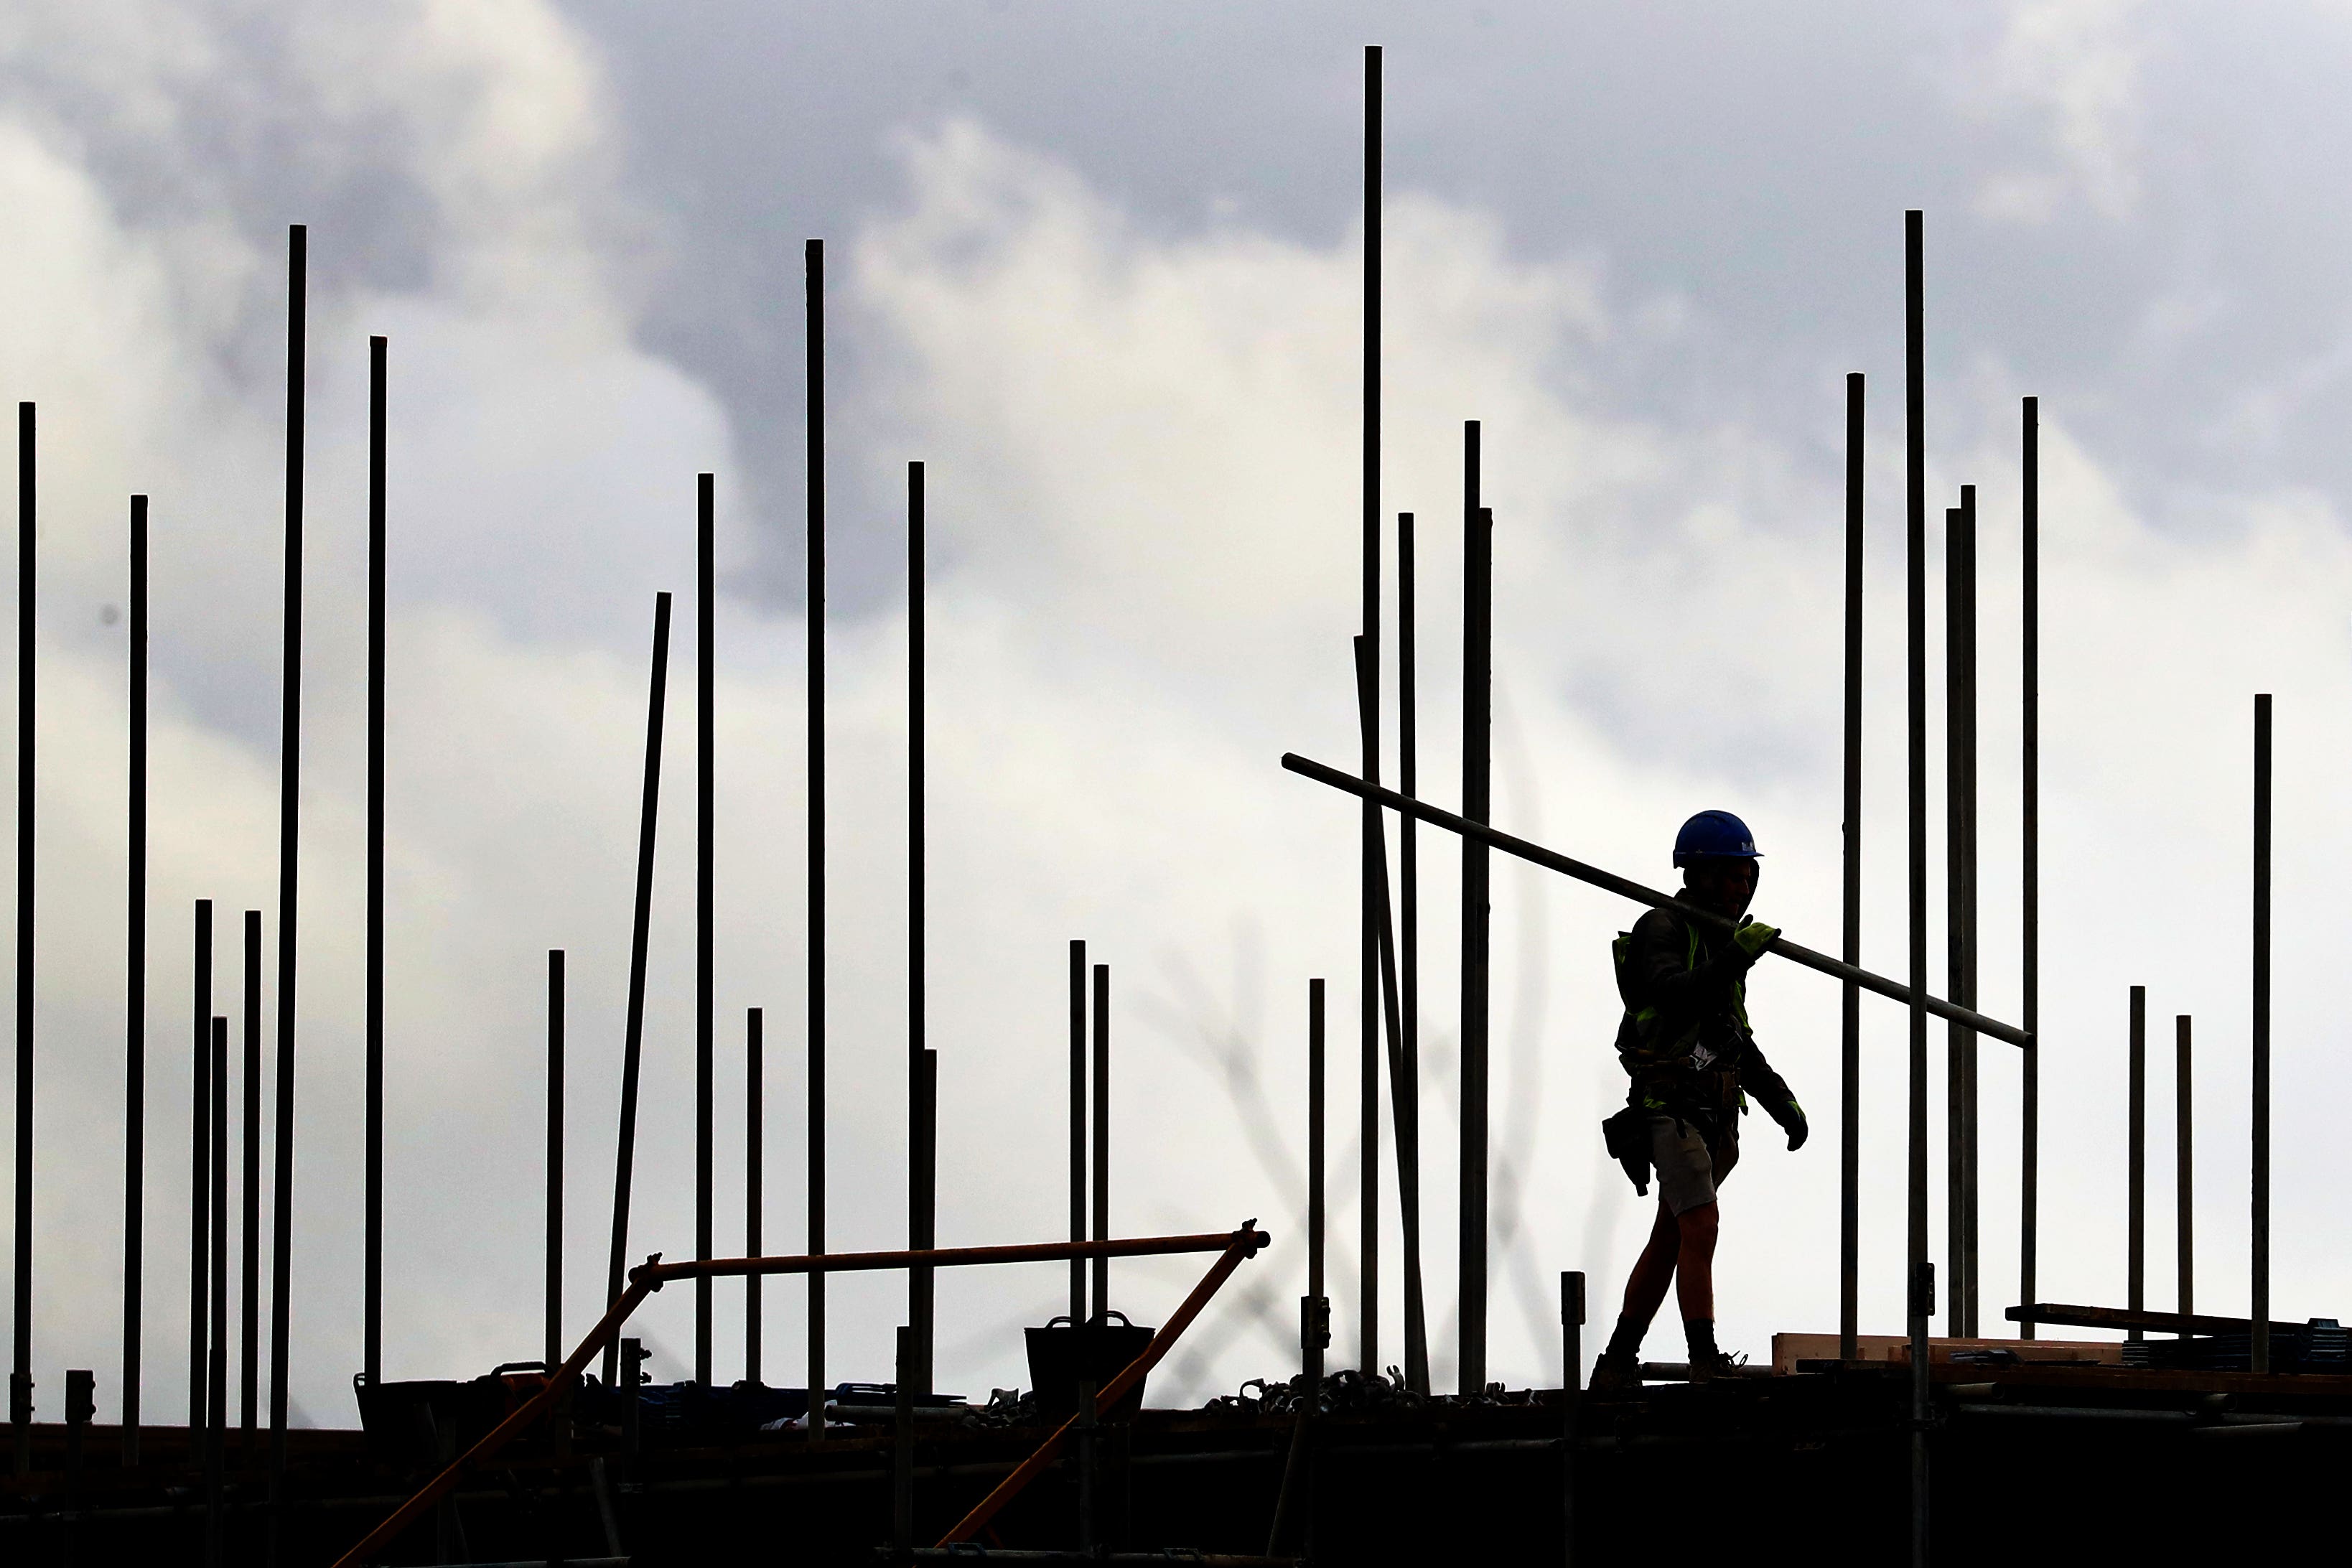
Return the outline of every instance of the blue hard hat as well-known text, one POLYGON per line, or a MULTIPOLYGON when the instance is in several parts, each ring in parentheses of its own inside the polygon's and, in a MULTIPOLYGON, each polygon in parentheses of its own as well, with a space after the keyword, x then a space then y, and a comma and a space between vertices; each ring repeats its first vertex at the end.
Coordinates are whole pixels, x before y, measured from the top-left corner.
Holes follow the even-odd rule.
POLYGON ((1736 858, 1754 859, 1761 858, 1748 828, 1737 816, 1723 810, 1706 810, 1691 816, 1681 827, 1675 840, 1673 863, 1678 868, 1704 859, 1736 858))

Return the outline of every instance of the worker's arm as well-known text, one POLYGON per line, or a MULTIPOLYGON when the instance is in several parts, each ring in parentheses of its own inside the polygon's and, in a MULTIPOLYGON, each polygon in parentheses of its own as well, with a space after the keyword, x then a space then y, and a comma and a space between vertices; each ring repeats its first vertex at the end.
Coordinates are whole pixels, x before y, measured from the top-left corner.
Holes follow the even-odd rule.
POLYGON ((1801 1146, 1809 1132, 1807 1119, 1785 1079, 1773 1068, 1751 1037, 1746 1046, 1739 1067, 1740 1088, 1788 1134, 1790 1150, 1801 1146))

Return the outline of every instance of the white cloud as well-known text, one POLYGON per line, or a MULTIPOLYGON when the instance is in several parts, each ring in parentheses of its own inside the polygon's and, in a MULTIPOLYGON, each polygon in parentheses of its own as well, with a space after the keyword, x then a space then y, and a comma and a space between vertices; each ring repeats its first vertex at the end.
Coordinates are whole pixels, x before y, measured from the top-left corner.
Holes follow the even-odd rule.
POLYGON ((2139 0, 2011 0, 1985 74, 1991 92, 2041 119, 2055 166, 1987 174, 1979 184, 1975 206, 1982 216, 2016 222, 2046 223, 2074 195, 2105 217, 2129 216, 2140 195, 2140 75, 2145 48, 2139 0))

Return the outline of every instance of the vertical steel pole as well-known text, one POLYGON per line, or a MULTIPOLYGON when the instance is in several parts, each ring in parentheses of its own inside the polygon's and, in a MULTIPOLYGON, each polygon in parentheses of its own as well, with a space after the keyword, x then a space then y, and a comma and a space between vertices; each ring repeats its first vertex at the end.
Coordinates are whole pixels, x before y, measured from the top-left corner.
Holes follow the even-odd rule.
MULTIPOLYGON (((1380 777, 1378 679, 1381 608, 1380 508, 1381 278, 1381 51, 1376 45, 1365 50, 1364 242, 1361 452, 1361 621, 1371 684, 1362 737, 1364 778, 1376 784, 1380 777)), ((1380 1124, 1379 1105, 1380 1059, 1379 881, 1381 826, 1378 805, 1368 795, 1363 804, 1360 958, 1360 1141, 1361 1152, 1360 1354, 1366 1374, 1379 1373, 1380 1124)))
MULTIPOLYGON (((1087 1169, 1086 950, 1084 941, 1073 939, 1069 944, 1069 1014, 1070 1034, 1069 1092, 1069 1182, 1070 1240, 1077 1243, 1087 1237, 1087 1169)), ((1070 1316, 1075 1325, 1087 1321, 1086 1260, 1073 1257, 1069 1263, 1070 1316)))
MULTIPOLYGON (((697 480, 697 763, 695 1241, 698 1261, 713 1256, 713 1161, 715 1099, 714 923, 715 637, 715 518, 714 475, 701 472, 697 480)), ((704 1274, 695 1279, 695 1379, 705 1389, 711 1386, 713 1365, 712 1278, 704 1274)))
POLYGON ((1911 1559, 1916 1568, 1923 1568, 1928 1558, 1928 1342, 1932 1299, 1932 1266, 1928 1258, 1927 1091, 1927 1015, 1922 1001, 1928 987, 1926 695, 1927 677, 1925 416, 1924 412, 1924 243, 1922 213, 1916 208, 1906 213, 1906 660, 1908 854, 1908 978, 1914 997, 1909 1016, 1907 1078, 1907 1321, 1912 1363, 1911 1500, 1911 1559))
POLYGON ((892 1549, 895 1561, 910 1561, 913 1540, 914 1486, 913 1481, 914 1394, 918 1385, 913 1328, 900 1325, 895 1331, 895 1354, 892 1486, 893 1503, 892 1549))
POLYGON ((143 1300, 143 1196, 145 1069, 148 728, 147 714, 147 542, 148 497, 131 498, 130 570, 130 761, 128 843, 125 1147, 125 1225, 122 1331, 121 1463, 127 1470, 140 1463, 142 1325, 143 1300))
POLYGON ((1572 1568, 1576 1559, 1575 1540, 1576 1453, 1581 1361, 1580 1331, 1586 1318, 1585 1279, 1581 1271, 1564 1271, 1560 1277, 1560 1292, 1563 1358, 1561 1408, 1563 1563, 1572 1568))
POLYGON ((242 1163, 241 1218, 239 1450, 242 1462, 252 1463, 258 1452, 261 1237, 260 1233, 263 965, 263 935, 261 911, 249 910, 244 913, 242 1163))
MULTIPOLYGON (((1973 1010, 1979 1000, 1978 823, 1979 819, 1978 699, 1977 493, 1973 484, 1960 487, 1962 537, 1959 561, 1961 582, 1961 722, 1958 732, 1963 750, 1959 778, 1960 828, 1962 832, 1959 903, 1962 917, 1958 1000, 1973 1010)), ((1962 1231, 1958 1254, 1960 1268, 1961 1333, 1968 1338, 1979 1334, 1979 1038, 1974 1029, 1962 1029, 1958 1042, 1962 1062, 1962 1231)))
POLYGON ((551 1370, 562 1361, 562 1316, 563 1273, 566 979, 564 950, 551 949, 547 953, 547 1027, 544 1236, 543 1358, 551 1370))
MULTIPOLYGON (((1961 508, 1946 509, 1946 689, 1947 942, 1948 994, 1957 1002, 1962 994, 1965 939, 1964 890, 1965 829, 1961 776, 1965 765, 1963 672, 1963 576, 1961 563, 1966 524, 1961 508)), ((1966 1217, 1966 1072, 1962 1026, 1947 1022, 1946 1237, 1947 1258, 1945 1300, 1948 1335, 1957 1338, 1965 1335, 1965 1303, 1968 1292, 1965 1254, 1966 1217)))
MULTIPOLYGON (((1483 842, 1462 844, 1462 1110, 1459 1267, 1461 1393, 1481 1392, 1486 1378, 1486 1345, 1487 1227, 1489 854, 1483 842)), ((1479 425, 1465 423, 1465 519, 1464 707, 1464 816, 1483 823, 1489 818, 1491 745, 1491 511, 1477 503, 1479 483, 1479 425)))
POLYGON ((204 1110, 212 1121, 212 1170, 205 1173, 212 1227, 212 1341, 205 1359, 205 1562, 217 1564, 221 1559, 221 1475, 228 1445, 228 1020, 215 1017, 212 1021, 212 1104, 204 1110))
MULTIPOLYGON (((826 993, 825 984, 824 485, 824 241, 811 238, 805 247, 806 426, 807 784, 807 1248, 819 1257, 825 1251, 825 1142, 826 993)), ((807 1384, 810 1391, 809 1434, 812 1442, 823 1439, 827 1282, 821 1266, 806 1274, 807 1384)))
POLYGON ((1314 1331, 1302 1337, 1302 1366, 1310 1404, 1320 1388, 1328 1329, 1328 1297, 1325 1279, 1327 1179, 1325 981, 1317 977, 1309 982, 1307 1266, 1308 1321, 1314 1331))
POLYGON ((269 1483, 267 1562, 279 1561, 279 1509, 284 1500, 290 1353, 290 1268, 295 1104, 300 763, 303 521, 303 459, 306 329, 307 229, 298 224, 289 229, 289 268, 285 503, 284 673, 282 685, 278 962, 276 1001, 276 1056, 269 1483))
MULTIPOLYGON (((608 1306, 623 1294, 631 1203, 642 1050, 646 982, 664 730, 671 607, 669 593, 656 594, 651 661, 646 757, 641 800, 640 835, 635 869, 631 958, 626 1012, 606 1298, 608 1306)), ((604 1363, 605 1384, 612 1386, 618 1373, 618 1349, 608 1343, 604 1363)))
MULTIPOLYGON (((2145 1309, 2146 1205, 2145 1201, 2146 1130, 2146 987, 2133 984, 2129 989, 2127 1088, 2127 1251, 2126 1308, 2137 1312, 2145 1309)), ((2128 1340, 2143 1339, 2143 1331, 2136 1326, 2126 1332, 2128 1340)))
MULTIPOLYGON (((908 1192, 909 1247, 922 1251, 936 1246, 936 1055, 927 1048, 927 987, 926 691, 925 469, 920 460, 908 464, 908 963, 909 1103, 908 1192)), ((923 1392, 930 1392, 934 1348, 935 1277, 929 1266, 918 1266, 908 1270, 908 1321, 913 1339, 913 1365, 923 1392)))
MULTIPOLYGON (((2176 1065, 2177 1310, 2185 1317, 2193 1313, 2193 1181, 2192 1048, 2190 1016, 2181 1015, 2176 1018, 2176 1065)), ((2179 1337, 2190 1337, 2185 1326, 2179 1337)))
POLYGON ((223 1483, 227 1414, 228 1223, 228 1020, 223 1016, 211 1019, 211 1165, 207 1182, 210 1213, 208 1397, 203 1452, 207 1497, 207 1563, 221 1561, 223 1483))
POLYGON ((386 708, 386 462, 388 341, 381 335, 370 338, 370 372, 367 811, 364 1012, 365 1187, 364 1194, 363 1377, 371 1386, 381 1379, 383 1251, 384 864, 384 754, 386 708))
POLYGON ((205 1401, 208 1333, 206 1277, 209 1251, 209 1206, 207 1201, 210 1162, 210 1025, 213 1003, 213 907, 211 900, 197 900, 194 908, 194 968, 192 989, 191 1182, 189 1279, 189 1394, 187 1425, 191 1436, 203 1426, 205 1401))
MULTIPOLYGON (((746 1257, 762 1256, 762 1215, 764 1201, 764 1020, 762 1008, 751 1007, 746 1011, 746 1107, 745 1110, 746 1174, 746 1257)), ((761 1388, 762 1310, 761 1274, 746 1274, 745 1339, 745 1381, 753 1389, 761 1388)))
POLYGON ((36 699, 34 628, 36 611, 36 405, 22 401, 19 405, 18 763, 15 1120, 15 1169, 10 1410, 17 1474, 30 1474, 33 1405, 31 1367, 34 1185, 35 786, 36 699))
MULTIPOLYGON (((1109 1187, 1109 1021, 1110 972, 1108 964, 1097 963, 1093 968, 1092 1121, 1093 1124, 1092 1204, 1093 1238, 1106 1241, 1110 1236, 1108 1219, 1109 1187)), ((1098 1318, 1108 1310, 1108 1258, 1099 1256, 1093 1260, 1091 1290, 1094 1312, 1098 1318)))
MULTIPOLYGON (((2038 397, 2022 399, 2021 802, 2021 1026, 2028 1037, 2021 1064, 2020 1297, 2025 1305, 2036 1303, 2038 1230, 2038 397)), ((2036 1325, 2029 1319, 2020 1330, 2025 1339, 2036 1338, 2036 1325)))
MULTIPOLYGON (((1842 958, 1850 965, 1860 964, 1862 837, 1862 770, 1864 577, 1864 377, 1853 372, 1846 378, 1845 561, 1842 910, 1842 958)), ((1853 1361, 1858 1355, 1860 1030, 1859 986, 1849 980, 1842 987, 1841 1017, 1840 1360, 1853 1361)))
MULTIPOLYGON (((1424 1396, 1431 1392, 1421 1241, 1418 1032, 1419 968, 1417 816, 1404 812, 1400 822, 1400 1059, 1392 1069, 1391 1093, 1396 1110, 1400 1205, 1404 1240, 1406 1371, 1409 1387, 1424 1396)), ((1398 513, 1400 788, 1408 797, 1417 797, 1417 724, 1415 544, 1413 513, 1398 513)))
POLYGON ((2252 1370, 2259 1373, 2270 1371, 2269 1292, 2270 1250, 2271 943, 2272 741, 2273 706, 2271 694, 2257 694, 2254 702, 2254 795, 2252 922, 2251 1325, 2252 1370))

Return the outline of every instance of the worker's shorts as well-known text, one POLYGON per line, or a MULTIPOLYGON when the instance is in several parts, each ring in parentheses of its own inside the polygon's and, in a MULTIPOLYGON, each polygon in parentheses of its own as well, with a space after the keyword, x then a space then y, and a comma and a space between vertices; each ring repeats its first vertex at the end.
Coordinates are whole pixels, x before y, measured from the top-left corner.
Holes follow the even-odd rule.
POLYGON ((1711 1150, 1696 1125, 1670 1116, 1654 1115, 1650 1118, 1652 1163, 1657 1175, 1660 1198, 1675 1216, 1717 1201, 1717 1187, 1738 1162, 1737 1142, 1728 1142, 1721 1148, 1711 1150))

